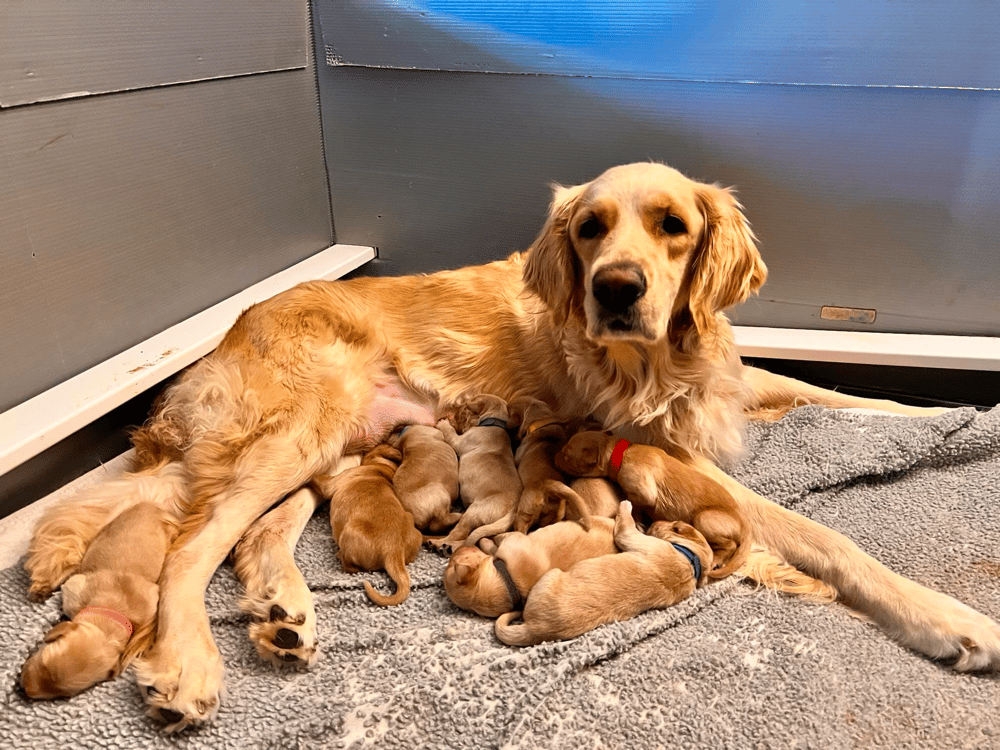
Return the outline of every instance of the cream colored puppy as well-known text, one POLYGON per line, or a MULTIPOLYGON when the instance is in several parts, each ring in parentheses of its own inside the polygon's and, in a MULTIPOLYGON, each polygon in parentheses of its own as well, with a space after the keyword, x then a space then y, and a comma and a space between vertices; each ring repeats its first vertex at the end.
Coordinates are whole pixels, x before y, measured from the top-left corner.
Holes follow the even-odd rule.
POLYGON ((522 491, 522 485, 515 463, 507 428, 508 412, 505 400, 491 395, 480 395, 465 402, 453 413, 454 426, 447 420, 441 420, 438 425, 448 443, 453 447, 459 458, 459 480, 462 499, 466 509, 461 519, 445 538, 428 541, 435 547, 445 550, 465 544, 473 544, 486 533, 478 529, 502 519, 515 509, 522 491))
POLYGON ((458 607, 488 617, 495 617, 506 612, 520 610, 530 590, 543 575, 554 568, 568 570, 579 561, 616 552, 617 548, 614 541, 614 522, 609 518, 591 518, 591 527, 588 531, 575 521, 564 521, 545 526, 530 533, 512 532, 499 536, 495 545, 484 539, 479 544, 488 548, 489 554, 476 546, 459 547, 453 554, 444 575, 445 592, 458 607))
POLYGON ((58 623, 46 634, 43 646, 26 660, 21 672, 21 684, 28 696, 35 699, 49 699, 73 696, 98 683, 116 676, 151 642, 159 597, 158 580, 169 545, 179 529, 162 508, 150 502, 141 502, 130 507, 111 520, 92 540, 76 572, 61 586, 63 611, 71 620, 58 623))
POLYGON ((404 508, 412 514, 416 527, 434 534, 442 533, 451 528, 460 520, 462 513, 451 511, 452 502, 459 497, 459 463, 457 455, 438 428, 424 425, 413 424, 404 427, 391 435, 387 442, 401 452, 402 460, 393 479, 393 485, 397 495, 404 508))
POLYGON ((614 529, 614 541, 622 552, 580 561, 565 572, 556 568, 542 576, 529 593, 523 612, 509 612, 500 616, 495 624, 495 634, 505 644, 523 646, 576 637, 608 622, 627 620, 650 609, 668 607, 690 596, 705 581, 712 562, 711 548, 698 531, 686 523, 676 522, 656 528, 659 536, 644 535, 636 527, 630 502, 625 501, 620 506, 614 529), (512 623, 519 617, 523 622, 512 623))

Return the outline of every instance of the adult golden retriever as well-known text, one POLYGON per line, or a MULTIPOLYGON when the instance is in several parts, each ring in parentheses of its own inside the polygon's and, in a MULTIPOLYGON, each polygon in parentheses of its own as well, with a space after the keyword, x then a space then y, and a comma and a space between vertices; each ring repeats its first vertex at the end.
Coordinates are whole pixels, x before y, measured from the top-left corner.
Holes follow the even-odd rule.
MULTIPOLYGON (((612 168, 587 184, 556 189, 546 223, 532 248, 502 261, 429 275, 302 284, 244 312, 215 351, 187 371, 166 393, 148 424, 135 436, 138 472, 95 493, 78 506, 49 513, 39 527, 28 564, 36 596, 57 587, 101 513, 144 497, 180 507, 188 520, 164 567, 157 640, 137 671, 152 711, 174 728, 214 717, 223 687, 221 661, 208 626, 202 595, 212 574, 247 528, 281 497, 335 467, 353 440, 374 431, 372 404, 393 388, 430 410, 475 392, 542 398, 560 415, 591 415, 636 442, 658 445, 722 483, 736 498, 755 538, 810 575, 834 586, 844 602, 871 619, 902 644, 966 670, 1000 668, 1000 629, 993 621, 959 602, 894 574, 841 535, 763 499, 725 475, 713 461, 739 449, 745 411, 814 403, 835 407, 874 407, 916 416, 930 411, 833 393, 741 365, 723 310, 744 300, 762 285, 767 273, 740 207, 728 190, 694 181, 661 164, 643 163, 612 168)), ((254 596, 270 602, 271 629, 288 645, 314 642, 305 591, 288 592, 284 583, 254 596)))

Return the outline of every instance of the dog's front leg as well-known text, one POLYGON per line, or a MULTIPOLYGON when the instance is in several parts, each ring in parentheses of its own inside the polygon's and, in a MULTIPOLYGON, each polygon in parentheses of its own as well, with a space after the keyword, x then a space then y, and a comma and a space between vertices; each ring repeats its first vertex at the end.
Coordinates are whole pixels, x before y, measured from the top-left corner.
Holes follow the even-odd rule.
POLYGON ((249 628, 249 637, 261 657, 275 665, 286 664, 312 666, 318 657, 315 610, 312 595, 294 559, 294 549, 305 526, 323 500, 314 489, 306 487, 297 491, 253 524, 236 546, 234 552, 234 567, 246 591, 240 605, 253 618, 249 628))
POLYGON ((960 670, 1000 670, 1000 627, 996 622, 949 596, 929 589, 893 572, 865 553, 842 534, 775 504, 738 483, 706 459, 696 459, 696 467, 724 486, 736 499, 756 541, 777 552, 795 567, 835 588, 841 601, 870 619, 901 644, 936 659, 950 660, 954 668, 960 670))

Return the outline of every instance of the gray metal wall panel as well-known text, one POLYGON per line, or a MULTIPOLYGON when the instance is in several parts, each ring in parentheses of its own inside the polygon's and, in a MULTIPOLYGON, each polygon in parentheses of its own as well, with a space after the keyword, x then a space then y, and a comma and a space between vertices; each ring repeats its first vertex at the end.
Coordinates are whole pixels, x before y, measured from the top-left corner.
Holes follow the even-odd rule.
MULTIPOLYGON (((318 6, 328 64, 320 66, 321 100, 339 240, 378 245, 381 257, 372 274, 424 271, 490 259, 527 246, 542 223, 550 179, 569 184, 589 179, 610 165, 649 158, 668 162, 694 177, 737 186, 772 272, 762 296, 736 311, 738 321, 750 325, 935 333, 1000 334, 1000 192, 1000 90, 885 86, 887 80, 923 81, 930 85, 997 84, 999 39, 988 22, 997 6, 919 3, 906 18, 893 17, 885 2, 839 16, 825 2, 801 7, 798 58, 773 40, 793 37, 794 24, 754 2, 759 17, 739 13, 715 51, 721 60, 747 47, 739 33, 772 44, 768 55, 747 57, 747 80, 668 80, 631 73, 621 78, 576 75, 516 76, 469 71, 492 68, 524 51, 500 30, 449 21, 442 8, 453 6, 454 13, 512 14, 509 9, 455 0, 430 0, 416 10, 386 3, 321 1, 318 6), (842 79, 862 72, 873 85, 776 85, 748 79, 784 67, 791 81, 812 81, 822 61, 842 79), (875 324, 821 320, 823 305, 876 309, 875 324), (849 49, 867 49, 864 58, 849 65, 849 49), (453 63, 459 72, 434 70, 453 63)), ((573 48, 573 35, 547 16, 537 26, 564 32, 563 48, 573 48)), ((646 11, 653 4, 633 1, 613 9, 646 11)), ((519 3, 538 12, 560 1, 519 3)), ((585 5, 577 15, 601 15, 600 6, 585 5)), ((691 28, 692 40, 705 31, 691 28)))
POLYGON ((313 72, 305 69, 22 107, 0 112, 0 135, 6 167, 0 181, 0 279, 4 285, 0 337, 6 354, 0 368, 0 410, 14 405, 327 246, 332 238, 313 72))
POLYGON ((502 4, 472 0, 426 0, 403 3, 392 0, 319 0, 324 18, 332 21, 324 27, 327 58, 334 64, 384 68, 642 78, 700 81, 754 81, 783 84, 1000 88, 1000 3, 964 2, 877 0, 630 0, 614 3, 573 0, 508 0, 502 4))
POLYGON ((33 102, 252 73, 306 67, 308 48, 306 0, 177 0, 167 3, 150 0, 111 3, 106 0, 6 0, 0 4, 0 107, 33 102))
POLYGON ((339 67, 321 66, 321 97, 338 241, 379 246, 378 273, 413 273, 497 258, 528 245, 542 223, 551 179, 569 184, 587 180, 612 164, 647 159, 666 161, 693 177, 737 185, 772 272, 762 297, 740 308, 737 319, 748 325, 997 335, 1000 331, 1000 300, 995 290, 1000 274, 1000 201, 993 177, 1000 172, 1000 92, 776 86, 492 75, 339 67), (823 304, 878 309, 875 325, 822 321, 818 316, 823 304))

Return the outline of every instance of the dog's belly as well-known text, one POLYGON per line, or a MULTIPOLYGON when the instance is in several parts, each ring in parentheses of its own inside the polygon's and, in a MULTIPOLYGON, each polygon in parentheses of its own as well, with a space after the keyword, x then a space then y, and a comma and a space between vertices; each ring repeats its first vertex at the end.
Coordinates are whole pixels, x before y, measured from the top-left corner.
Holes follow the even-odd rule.
POLYGON ((364 432, 356 436, 347 449, 347 453, 369 450, 380 443, 384 442, 395 427, 401 424, 421 424, 434 426, 435 422, 435 407, 432 399, 416 392, 404 385, 395 374, 387 374, 385 379, 375 384, 375 396, 368 408, 366 417, 368 426, 364 432))

